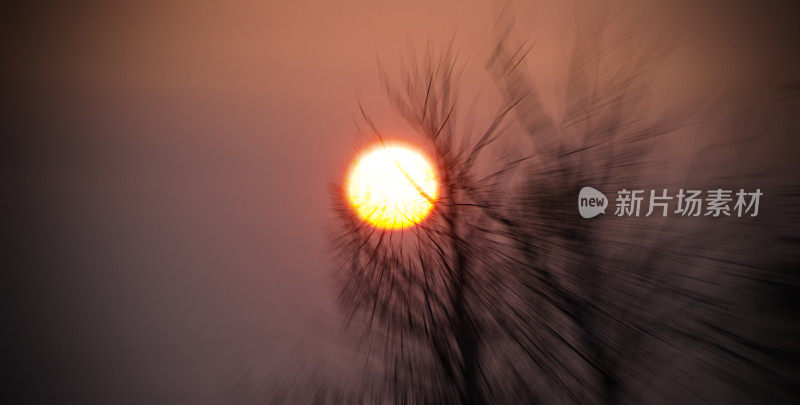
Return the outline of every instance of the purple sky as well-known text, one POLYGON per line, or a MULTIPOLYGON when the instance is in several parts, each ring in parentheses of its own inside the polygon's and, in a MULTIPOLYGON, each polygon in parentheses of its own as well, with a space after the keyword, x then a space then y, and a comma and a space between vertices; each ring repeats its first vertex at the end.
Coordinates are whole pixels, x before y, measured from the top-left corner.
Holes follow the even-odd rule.
MULTIPOLYGON (((492 37, 491 1, 251 2, 214 6, 183 2, 166 6, 157 0, 116 7, 102 2, 25 11, 17 25, 8 28, 21 45, 15 55, 26 63, 12 74, 27 96, 18 99, 19 114, 35 117, 35 130, 48 145, 39 149, 41 162, 29 175, 45 184, 35 208, 49 249, 40 259, 46 264, 37 284, 45 344, 40 356, 63 378, 64 392, 77 398, 111 400, 117 396, 198 403, 217 402, 228 388, 227 376, 243 362, 268 373, 302 340, 304 347, 323 348, 338 329, 327 287, 324 227, 330 215, 328 184, 338 180, 355 150, 356 101, 359 97, 388 132, 404 135, 405 127, 392 117, 378 85, 376 50, 392 72, 412 42, 421 48, 429 36, 434 43, 445 43, 455 31, 468 59, 463 79, 466 95, 487 88, 479 106, 486 115, 496 107, 493 88, 482 69, 492 37)), ((665 107, 721 93, 783 63, 770 52, 770 44, 785 34, 767 22, 777 16, 724 2, 697 7, 694 1, 670 5, 638 1, 624 16, 645 42, 680 33, 679 44, 656 90, 665 107)), ((600 18, 600 8, 554 2, 517 5, 519 34, 539 41, 530 62, 545 100, 557 100, 560 76, 576 25, 600 18)), ((672 142, 676 152, 684 153, 702 146, 695 133, 686 133, 672 142)), ((606 15, 614 16, 620 9, 620 4, 607 6, 606 15)))

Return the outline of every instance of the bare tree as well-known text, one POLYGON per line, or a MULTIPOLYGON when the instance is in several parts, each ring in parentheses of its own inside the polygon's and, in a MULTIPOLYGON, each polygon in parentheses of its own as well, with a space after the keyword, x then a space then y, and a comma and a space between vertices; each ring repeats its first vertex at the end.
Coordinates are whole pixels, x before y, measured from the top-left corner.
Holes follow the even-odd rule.
POLYGON ((506 100, 522 100, 515 110, 516 117, 533 144, 537 160, 535 170, 530 173, 519 203, 528 208, 508 230, 513 236, 523 271, 517 273, 526 298, 519 310, 530 317, 513 320, 519 324, 528 319, 528 328, 511 335, 524 350, 536 349, 530 356, 537 364, 535 375, 542 377, 538 384, 553 386, 542 395, 572 402, 617 402, 621 383, 620 368, 626 357, 625 350, 633 353, 644 324, 654 319, 647 309, 651 301, 660 299, 666 273, 657 273, 659 254, 675 246, 669 241, 638 243, 639 252, 626 251, 624 264, 607 253, 607 236, 597 230, 603 220, 587 221, 576 215, 574 205, 579 189, 587 185, 604 188, 635 179, 635 172, 626 169, 647 161, 649 151, 661 136, 677 128, 686 118, 674 110, 652 118, 646 110, 650 86, 659 66, 670 51, 669 43, 653 49, 640 49, 630 43, 631 31, 608 43, 602 27, 579 34, 572 56, 566 83, 566 97, 561 118, 547 113, 538 95, 535 84, 525 70, 524 59, 533 46, 514 40, 514 23, 510 12, 502 10, 496 24, 496 47, 487 65, 506 100), (637 280, 627 279, 622 269, 637 280), (547 355, 554 351, 561 356, 547 355))
MULTIPOLYGON (((615 399, 618 383, 616 356, 611 343, 600 338, 599 325, 616 316, 606 307, 596 281, 599 259, 589 223, 575 216, 573 200, 584 181, 605 182, 621 161, 616 157, 643 154, 652 139, 676 127, 674 115, 632 124, 643 105, 652 70, 669 50, 627 55, 624 66, 598 88, 598 71, 602 56, 600 42, 576 46, 568 84, 569 97, 564 121, 558 123, 546 113, 526 72, 524 60, 532 46, 511 44, 513 24, 505 10, 497 19, 497 42, 487 66, 504 96, 504 106, 476 137, 459 125, 455 55, 452 46, 436 59, 429 48, 420 66, 412 58, 398 88, 381 68, 382 79, 394 109, 431 144, 442 176, 442 195, 432 219, 402 234, 382 232, 357 221, 336 189, 341 234, 334 238, 340 261, 335 277, 340 306, 367 327, 370 351, 378 349, 388 367, 385 392, 405 392, 420 399, 442 401, 455 397, 465 404, 495 400, 559 398, 575 401, 593 401, 597 398, 615 399), (479 165, 480 154, 508 129, 510 121, 519 125, 535 146, 531 156, 479 165), (510 179, 522 160, 534 157, 522 186, 510 179), (588 164, 600 164, 598 178, 586 177, 587 153, 578 153, 597 147, 597 152, 588 158, 588 164), (549 252, 570 252, 554 263, 549 252), (600 381, 586 375, 586 369, 595 371, 600 381), (622 140, 615 150, 614 138, 622 140)), ((381 132, 362 108, 367 132, 381 138, 381 132)), ((614 341, 627 342, 639 334, 621 333, 614 341)), ((615 331, 635 328, 624 321, 615 331)))
MULTIPOLYGON (((743 300, 747 287, 727 275, 736 272, 745 273, 783 289, 795 289, 794 276, 785 271, 786 249, 771 258, 730 246, 732 242, 769 245, 781 241, 771 229, 761 228, 747 239, 731 225, 700 219, 691 225, 680 221, 656 222, 585 220, 575 214, 574 202, 582 185, 614 190, 640 185, 665 184, 652 167, 660 164, 656 152, 666 134, 696 122, 699 105, 684 105, 672 110, 655 110, 651 97, 652 86, 677 39, 658 42, 649 48, 637 43, 633 29, 612 36, 604 25, 579 31, 564 89, 566 96, 560 117, 547 113, 523 61, 532 47, 515 39, 513 15, 504 7, 496 20, 496 48, 487 66, 508 103, 520 99, 513 112, 534 146, 535 164, 526 178, 519 203, 527 209, 508 226, 522 270, 514 283, 526 297, 516 309, 527 315, 516 322, 528 321, 513 338, 536 365, 536 381, 529 381, 542 399, 575 402, 653 401, 655 393, 673 398, 712 400, 734 396, 756 400, 789 399, 798 388, 797 362, 780 355, 790 352, 756 342, 773 340, 740 325, 757 324, 791 333, 797 332, 776 319, 765 321, 751 311, 755 301, 743 300), (686 364, 672 368, 673 362, 680 357, 686 364), (647 182, 640 177, 643 171, 654 177, 647 182), (667 395, 658 384, 674 387, 667 395), (703 371, 691 368, 696 361, 703 371)), ((762 99, 752 95, 745 97, 728 95, 738 110, 756 108, 761 111, 740 120, 756 122, 778 114, 779 109, 752 107, 776 104, 775 94, 762 99)), ((724 185, 716 177, 725 167, 719 157, 708 161, 721 165, 690 170, 684 184, 708 188, 724 185)), ((783 108, 797 108, 797 97, 780 91, 783 108)), ((787 168, 771 167, 771 171, 779 173, 787 168)), ((745 141, 734 148, 747 147, 745 141)))
MULTIPOLYGON (((413 399, 442 402, 457 398, 463 403, 481 403, 485 401, 480 363, 484 354, 486 334, 483 316, 485 283, 494 281, 492 252, 503 218, 497 215, 510 176, 517 162, 507 161, 482 175, 475 170, 482 152, 503 133, 505 120, 518 101, 510 101, 474 139, 458 130, 465 130, 459 123, 457 52, 450 46, 437 56, 429 47, 420 65, 412 58, 402 80, 404 87, 397 87, 381 68, 381 78, 393 107, 429 144, 436 161, 441 180, 441 195, 430 218, 404 232, 381 231, 359 221, 347 206, 338 188, 335 193, 341 227, 334 239, 340 260, 335 279, 340 304, 353 317, 367 325, 370 350, 379 351, 387 365, 386 392, 401 392, 413 399)), ((381 132, 362 108, 368 132, 381 139, 381 132)))

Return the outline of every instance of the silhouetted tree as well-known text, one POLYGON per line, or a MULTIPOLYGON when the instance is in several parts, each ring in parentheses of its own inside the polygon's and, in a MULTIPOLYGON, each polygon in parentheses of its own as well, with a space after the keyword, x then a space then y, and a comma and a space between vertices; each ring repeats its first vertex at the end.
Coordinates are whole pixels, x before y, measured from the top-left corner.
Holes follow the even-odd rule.
MULTIPOLYGON (((676 116, 668 116, 646 122, 640 119, 653 68, 667 54, 668 48, 637 54, 622 41, 611 47, 604 47, 597 32, 575 48, 568 84, 566 112, 559 123, 542 107, 523 61, 531 48, 526 44, 515 46, 510 38, 513 25, 505 11, 497 19, 497 42, 487 66, 504 96, 505 106, 475 139, 458 124, 456 65, 451 46, 437 60, 429 49, 420 66, 412 60, 399 88, 380 70, 393 108, 431 144, 442 179, 442 192, 432 219, 403 233, 379 231, 357 220, 336 191, 342 235, 334 238, 340 261, 334 280, 342 309, 365 324, 368 338, 381 343, 379 352, 388 367, 384 391, 439 402, 457 398, 463 403, 481 403, 487 400, 559 398, 587 402, 599 397, 614 401, 619 383, 616 344, 635 340, 639 333, 627 333, 631 317, 612 328, 614 343, 598 330, 615 317, 610 308, 629 298, 620 291, 608 296, 599 280, 601 263, 590 222, 577 217, 574 201, 581 184, 607 184, 611 172, 621 164, 629 164, 645 152, 650 140, 675 128, 676 116), (528 178, 520 185, 509 178, 522 159, 507 159, 506 163, 479 162, 481 153, 504 132, 511 117, 532 140, 534 163, 525 167, 528 178), (603 57, 614 50, 624 63, 609 78, 597 76, 603 57), (586 169, 590 164, 596 175, 591 178, 586 169), (563 256, 554 261, 552 251, 563 256)), ((380 138, 380 131, 365 112, 366 131, 380 138)), ((643 300, 655 297, 642 286, 643 300)))
MULTIPOLYGON (((273 401, 353 402, 508 403, 544 402, 598 403, 745 398, 756 400, 789 399, 798 392, 798 360, 794 341, 769 335, 769 329, 791 338, 799 335, 790 311, 776 309, 773 317, 760 319, 753 303, 763 301, 774 307, 798 292, 797 278, 789 270, 797 261, 781 243, 791 231, 760 231, 758 242, 734 233, 727 224, 702 218, 691 221, 661 221, 655 218, 580 218, 575 205, 580 188, 587 185, 611 192, 627 187, 658 188, 640 176, 644 170, 654 174, 664 136, 690 123, 699 106, 683 105, 679 110, 656 110, 650 93, 675 41, 665 41, 648 48, 635 41, 633 29, 613 35, 603 26, 580 29, 556 110, 544 106, 525 60, 535 47, 515 37, 513 16, 504 2, 495 17, 495 43, 486 66, 501 95, 502 105, 489 122, 474 127, 475 107, 463 108, 459 96, 459 54, 452 44, 437 54, 430 45, 419 60, 412 54, 396 82, 381 66, 380 76, 393 109, 424 139, 440 175, 441 191, 431 215, 424 222, 403 231, 382 231, 359 220, 346 202, 340 185, 332 193, 337 221, 330 234, 335 260, 332 285, 348 329, 366 358, 358 377, 348 382, 313 371, 271 390, 273 401), (494 157, 486 151, 508 136, 526 139, 528 147, 494 157), (746 241, 770 248, 772 255, 742 254, 737 249, 746 241), (749 288, 776 292, 776 298, 764 292, 750 294, 749 288), (750 281, 740 283, 733 272, 750 281)), ((690 169, 687 186, 700 188, 722 185, 697 175, 719 170, 690 169)), ((360 104, 364 134, 381 141, 384 134, 360 104)), ((796 92, 783 100, 787 112, 797 111, 796 92)))
MULTIPOLYGON (((401 232, 380 230, 362 222, 354 216, 338 189, 334 194, 340 220, 339 235, 333 239, 339 254, 339 266, 335 276, 335 285, 341 307, 352 317, 367 325, 370 350, 378 351, 388 366, 384 392, 400 394, 399 398, 423 401, 447 402, 457 398, 463 403, 481 403, 485 401, 481 363, 486 343, 485 303, 491 283, 503 282, 495 270, 496 258, 492 255, 503 219, 494 213, 502 207, 504 194, 508 192, 506 179, 512 172, 516 162, 506 162, 490 171, 476 171, 481 153, 503 133, 505 120, 518 101, 510 101, 474 139, 460 131, 459 115, 457 56, 451 45, 438 57, 429 47, 422 62, 418 65, 412 57, 402 80, 404 87, 397 87, 381 68, 381 78, 393 107, 429 144, 440 174, 440 195, 431 216, 422 223, 401 232)), ((381 139, 381 132, 362 108, 368 132, 381 139)))

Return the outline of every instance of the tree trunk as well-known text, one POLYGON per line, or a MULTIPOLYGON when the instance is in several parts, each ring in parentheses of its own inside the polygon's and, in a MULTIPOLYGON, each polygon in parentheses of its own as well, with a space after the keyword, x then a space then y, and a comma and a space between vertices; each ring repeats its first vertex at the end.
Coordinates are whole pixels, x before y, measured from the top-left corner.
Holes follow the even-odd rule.
POLYGON ((461 374, 459 392, 462 404, 481 404, 485 402, 478 384, 480 340, 477 329, 466 298, 470 281, 468 259, 461 242, 458 227, 458 211, 457 207, 451 207, 449 222, 452 250, 455 255, 454 269, 455 273, 454 287, 452 296, 453 314, 452 324, 458 350, 461 356, 460 368, 461 374))

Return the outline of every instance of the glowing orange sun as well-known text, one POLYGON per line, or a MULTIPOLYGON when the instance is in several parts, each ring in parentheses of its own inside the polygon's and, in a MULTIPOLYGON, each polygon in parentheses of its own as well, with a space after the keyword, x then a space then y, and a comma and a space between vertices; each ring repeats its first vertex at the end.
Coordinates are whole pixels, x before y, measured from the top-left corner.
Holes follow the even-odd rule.
POLYGON ((433 166, 424 155, 410 147, 395 143, 383 143, 375 147, 369 149, 356 160, 348 177, 345 191, 348 201, 360 219, 374 226, 384 229, 394 230, 406 228, 421 222, 430 214, 438 194, 438 178, 433 166))

